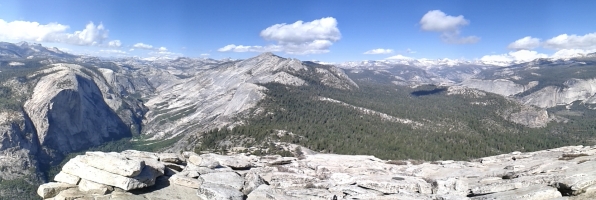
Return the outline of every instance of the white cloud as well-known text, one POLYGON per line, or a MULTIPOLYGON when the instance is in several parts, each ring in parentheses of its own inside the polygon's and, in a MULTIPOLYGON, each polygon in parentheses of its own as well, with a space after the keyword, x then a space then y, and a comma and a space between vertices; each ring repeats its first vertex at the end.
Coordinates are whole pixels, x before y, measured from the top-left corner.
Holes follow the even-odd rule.
POLYGON ((71 33, 65 32, 71 27, 57 23, 39 24, 38 22, 24 21, 16 21, 8 22, 0 19, 0 40, 24 41, 47 42, 61 43, 85 46, 102 44, 104 40, 108 38, 108 31, 101 23, 96 26, 93 22, 89 22, 85 27, 85 29, 71 33))
POLYGON ((289 54, 314 54, 327 53, 334 42, 338 41, 341 37, 341 33, 337 27, 337 22, 335 18, 331 17, 326 17, 308 22, 298 21, 292 24, 276 24, 261 31, 260 35, 263 39, 276 42, 276 44, 272 44, 265 46, 249 46, 230 44, 218 49, 218 51, 223 52, 285 52, 289 54))
POLYGON ((463 15, 455 16, 450 16, 439 10, 433 10, 428 12, 422 17, 420 21, 421 29, 426 31, 439 32, 441 33, 441 38, 444 42, 454 44, 470 44, 478 42, 480 38, 476 36, 470 36, 464 37, 460 36, 460 29, 464 26, 469 25, 469 20, 466 20, 463 15))
POLYGON ((534 38, 530 36, 526 36, 526 37, 519 39, 512 43, 508 45, 509 50, 510 49, 517 50, 528 50, 536 48, 540 46, 540 39, 538 38, 534 38))
POLYGON ((589 50, 577 49, 561 49, 553 54, 551 57, 557 59, 575 57, 582 56, 591 53, 596 52, 596 49, 589 50))
POLYGON ((596 49, 596 33, 590 33, 582 36, 562 34, 545 41, 543 45, 546 48, 559 50, 564 49, 573 49, 592 50, 596 49))
POLYGON ((132 46, 135 48, 143 49, 152 50, 153 48, 153 46, 148 44, 141 43, 137 43, 132 46))
POLYGON ((379 49, 374 49, 364 52, 364 54, 390 54, 394 52, 394 50, 392 49, 387 49, 377 48, 379 49))
POLYGON ((406 49, 407 54, 408 53, 412 53, 410 54, 418 53, 416 51, 412 50, 410 48, 406 49))
POLYGON ((120 40, 111 40, 113 41, 109 41, 108 44, 109 47, 121 47, 122 44, 120 40))
POLYGON ((539 53, 535 51, 527 50, 519 50, 517 51, 512 51, 506 54, 492 55, 488 55, 484 56, 480 59, 481 61, 490 62, 495 62, 493 61, 502 62, 509 62, 513 61, 518 62, 526 62, 531 61, 535 59, 542 58, 548 58, 549 56, 545 54, 539 53))
POLYGON ((120 55, 128 54, 127 52, 120 50, 115 50, 113 49, 103 50, 104 49, 100 50, 100 52, 110 54, 122 54, 120 55))
POLYGON ((159 50, 157 51, 163 52, 168 51, 167 48, 163 47, 161 47, 157 49, 159 50))
POLYGON ((394 55, 396 56, 392 56, 385 59, 388 60, 410 60, 414 58, 404 56, 402 55, 394 55))
POLYGON ((200 54, 201 57, 207 57, 211 55, 207 53, 206 53, 200 54))

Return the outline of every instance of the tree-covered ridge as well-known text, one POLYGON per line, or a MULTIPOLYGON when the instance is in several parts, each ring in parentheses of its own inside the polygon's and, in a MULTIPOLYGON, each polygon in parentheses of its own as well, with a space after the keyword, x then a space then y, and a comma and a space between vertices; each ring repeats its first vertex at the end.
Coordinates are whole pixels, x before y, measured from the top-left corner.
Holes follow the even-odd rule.
POLYGON ((266 84, 268 98, 261 102, 259 107, 265 110, 255 117, 247 119, 246 125, 225 129, 215 130, 205 133, 197 150, 231 147, 238 144, 229 144, 239 138, 243 138, 242 146, 249 147, 273 140, 299 144, 317 151, 345 154, 362 154, 373 155, 386 159, 423 159, 427 160, 450 159, 467 159, 515 151, 532 151, 568 145, 588 144, 594 133, 594 127, 586 127, 588 131, 570 133, 574 128, 574 124, 550 123, 546 128, 532 129, 507 121, 500 114, 505 111, 519 109, 516 104, 498 95, 490 94, 481 98, 473 98, 461 95, 448 95, 444 92, 428 95, 412 95, 422 90, 434 91, 433 85, 422 88, 412 88, 358 81, 359 89, 349 90, 339 90, 317 85, 294 87, 277 84, 266 84), (423 126, 417 126, 384 120, 378 116, 364 114, 353 108, 330 102, 321 101, 319 97, 325 97, 387 114, 391 116, 422 122, 423 126), (295 134, 279 136, 277 130, 285 130, 295 134), (486 102, 486 105, 478 105, 473 102, 486 102))

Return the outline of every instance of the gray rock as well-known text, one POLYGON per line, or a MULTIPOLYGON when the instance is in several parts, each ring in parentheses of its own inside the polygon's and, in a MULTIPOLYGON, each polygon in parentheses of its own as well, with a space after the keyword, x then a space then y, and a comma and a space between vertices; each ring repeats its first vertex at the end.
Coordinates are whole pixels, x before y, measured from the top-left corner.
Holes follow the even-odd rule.
POLYGON ((268 185, 263 184, 265 185, 261 185, 251 192, 251 193, 247 195, 247 199, 245 200, 261 200, 265 199, 276 200, 300 200, 301 198, 289 196, 284 193, 282 189, 276 189, 272 188, 268 185))
POLYGON ((194 178, 189 177, 179 174, 175 174, 169 178, 170 183, 182 186, 193 188, 198 188, 201 186, 202 182, 201 180, 194 178))
POLYGON ((87 192, 85 193, 92 194, 96 194, 103 195, 108 193, 114 190, 112 186, 110 186, 98 183, 84 179, 82 179, 79 184, 78 186, 80 191, 87 192))
POLYGON ((55 200, 73 200, 84 199, 85 197, 93 199, 93 197, 87 193, 79 190, 80 189, 75 188, 72 188, 62 191, 52 199, 55 200))
POLYGON ((135 178, 131 178, 107 172, 87 165, 81 162, 80 160, 82 156, 77 156, 69 161, 63 166, 62 171, 79 177, 83 179, 91 180, 91 181, 120 188, 125 190, 129 190, 134 189, 147 187, 152 185, 151 177, 158 177, 153 172, 154 170, 149 167, 145 167, 139 175, 135 178))
POLYGON ((254 190, 261 185, 265 184, 264 180, 259 176, 256 170, 250 170, 244 177, 244 185, 242 189, 242 191, 244 194, 248 194, 252 192, 254 190))
POLYGON ((221 172, 219 173, 214 173, 204 174, 199 177, 200 180, 202 180, 203 184, 208 183, 218 184, 227 186, 235 189, 239 191, 243 188, 244 184, 244 179, 240 176, 234 172, 221 172))
POLYGON ((536 200, 545 200, 557 198, 562 197, 561 193, 556 189, 557 188, 541 185, 536 185, 534 186, 526 187, 514 190, 510 190, 505 192, 501 192, 484 195, 476 197, 472 197, 471 199, 478 200, 506 200, 513 199, 536 200))
POLYGON ((76 188, 78 186, 74 185, 65 183, 49 182, 51 183, 46 183, 39 186, 37 190, 37 194, 41 197, 45 199, 46 198, 50 198, 54 197, 59 193, 62 191, 72 188, 76 188))
POLYGON ((122 155, 117 153, 91 152, 86 152, 85 156, 81 156, 80 161, 81 162, 89 166, 105 171, 127 177, 132 177, 136 176, 140 174, 145 165, 145 161, 133 160, 129 159, 122 155))
POLYGON ((243 194, 238 190, 234 188, 228 186, 210 183, 204 183, 198 188, 197 193, 198 196, 203 199, 216 200, 243 200, 244 198, 244 194, 243 194))
POLYGON ((182 159, 180 159, 179 155, 174 153, 161 153, 157 155, 159 157, 159 161, 164 162, 170 163, 181 164, 182 163, 182 159))
POLYGON ((447 195, 466 196, 468 193, 468 184, 465 182, 459 179, 455 178, 449 178, 445 180, 435 180, 432 184, 432 193, 434 194, 443 195, 447 195))
POLYGON ((54 181, 59 182, 66 183, 74 185, 76 185, 79 183, 80 179, 78 176, 75 176, 61 171, 54 177, 54 181))

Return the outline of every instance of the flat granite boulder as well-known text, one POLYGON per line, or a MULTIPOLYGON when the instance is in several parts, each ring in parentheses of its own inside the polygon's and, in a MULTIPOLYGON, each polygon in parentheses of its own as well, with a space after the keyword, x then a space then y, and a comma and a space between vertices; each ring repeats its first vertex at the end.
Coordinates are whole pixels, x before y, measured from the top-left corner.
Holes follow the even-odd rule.
POLYGON ((195 188, 195 189, 200 187, 202 183, 202 181, 198 179, 185 176, 181 174, 175 174, 169 178, 169 182, 173 184, 174 184, 191 188, 195 188))
POLYGON ((136 177, 132 178, 119 175, 115 174, 95 168, 86 164, 80 161, 83 156, 77 156, 65 164, 62 169, 65 173, 71 174, 80 177, 80 178, 90 180, 94 182, 112 186, 120 188, 124 190, 130 190, 134 189, 147 187, 153 185, 155 177, 158 176, 152 172, 154 170, 149 167, 145 167, 140 174, 136 177), (153 177, 153 184, 150 179, 153 177))
POLYGON ((77 185, 81 179, 77 176, 72 175, 61 171, 54 177, 54 181, 59 182, 66 183, 74 185, 77 185))
POLYGON ((203 184, 208 183, 218 184, 228 186, 235 189, 239 191, 243 188, 244 184, 244 178, 243 178, 234 172, 222 172, 218 173, 213 173, 205 174, 198 177, 203 181, 203 184))
POLYGON ((204 183, 198 188, 197 192, 197 196, 205 200, 244 200, 244 194, 238 190, 234 188, 228 186, 210 183, 204 183))
POLYGON ((68 189, 72 188, 76 188, 78 186, 74 185, 65 183, 49 182, 51 183, 46 183, 39 186, 37 190, 37 194, 43 198, 50 198, 54 197, 61 192, 68 189))
POLYGON ((141 171, 145 165, 144 161, 134 160, 129 159, 122 155, 117 153, 91 152, 87 152, 83 157, 82 155, 79 161, 89 166, 105 171, 127 177, 133 177, 139 175, 141 171))
POLYGON ((562 197, 561 193, 557 189, 553 187, 541 185, 536 185, 507 191, 489 194, 476 197, 472 197, 471 199, 478 200, 507 200, 514 199, 535 200, 540 200, 553 199, 557 198, 562 197))

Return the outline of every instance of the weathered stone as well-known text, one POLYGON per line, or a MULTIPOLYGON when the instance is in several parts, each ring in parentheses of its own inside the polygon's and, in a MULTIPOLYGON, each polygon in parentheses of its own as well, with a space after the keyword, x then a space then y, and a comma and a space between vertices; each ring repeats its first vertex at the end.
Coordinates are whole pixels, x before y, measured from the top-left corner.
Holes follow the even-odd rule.
POLYGON ((51 183, 46 183, 39 186, 37 190, 37 194, 43 198, 50 198, 54 197, 59 193, 62 191, 72 188, 76 188, 78 186, 74 185, 65 183, 49 182, 51 183))
POLYGON ((244 194, 248 194, 250 193, 258 187, 263 184, 265 184, 264 180, 257 174, 256 170, 250 170, 244 177, 244 185, 242 189, 242 191, 244 194))
POLYGON ((201 198, 203 199, 218 200, 243 200, 244 198, 244 194, 236 189, 229 186, 222 185, 211 183, 203 183, 199 188, 197 191, 197 195, 201 198))
POLYGON ((80 179, 78 176, 75 176, 61 171, 54 177, 54 181, 71 184, 73 185, 77 185, 79 183, 80 179))
POLYGON ((195 154, 191 154, 188 159, 188 161, 189 163, 197 166, 201 165, 202 161, 202 157, 198 156, 200 155, 195 154))
POLYGON ((525 187, 513 190, 502 192, 494 193, 471 198, 477 200, 505 200, 513 199, 536 200, 544 200, 557 198, 562 197, 561 193, 555 188, 547 186, 541 185, 534 185, 536 186, 525 187))
POLYGON ((141 158, 146 159, 159 160, 159 158, 156 153, 142 151, 132 150, 124 150, 126 151, 122 151, 121 154, 129 158, 141 158))
POLYGON ((141 171, 145 165, 144 161, 131 160, 117 153, 91 152, 87 152, 83 157, 82 155, 79 161, 89 166, 108 172, 116 174, 127 177, 133 177, 139 175, 141 171))
POLYGON ((201 186, 202 182, 201 180, 193 178, 188 177, 183 175, 177 174, 175 174, 169 178, 170 183, 171 183, 182 186, 193 188, 198 188, 201 186))
POLYGON ((96 194, 103 195, 108 193, 109 192, 113 191, 113 187, 111 186, 106 185, 98 183, 84 179, 82 179, 79 184, 78 186, 81 191, 91 194, 96 194))
POLYGON ((244 184, 244 179, 240 176, 234 172, 223 172, 219 173, 214 173, 204 174, 199 177, 203 182, 203 184, 208 183, 218 184, 227 186, 235 189, 239 191, 243 188, 244 184))
POLYGON ((283 190, 279 189, 276 189, 272 188, 268 185, 263 184, 258 187, 249 194, 247 195, 247 199, 245 200, 262 200, 266 199, 275 200, 300 200, 301 198, 289 196, 285 194, 284 194, 283 190))
POLYGON ((76 188, 71 188, 61 192, 57 195, 54 198, 54 200, 76 200, 85 198, 85 196, 87 196, 93 198, 93 197, 86 192, 81 191, 76 188))
MULTIPOLYGON (((230 156, 225 156, 214 154, 204 154, 200 156, 203 158, 202 162, 212 163, 215 161, 217 162, 221 165, 229 167, 233 169, 239 170, 248 169, 252 167, 252 165, 249 161, 249 159, 245 156, 240 155, 230 156)), ((200 164, 202 165, 197 165, 200 166, 204 166, 204 164, 200 164)))
POLYGON ((432 184, 432 192, 433 194, 444 195, 453 194, 451 195, 466 196, 468 193, 468 184, 465 182, 459 179, 455 178, 449 178, 445 180, 435 180, 432 184))
POLYGON ((485 185, 477 186, 470 189, 471 193, 476 195, 493 193, 500 192, 517 189, 523 187, 522 183, 518 182, 510 183, 504 183, 498 182, 500 183, 494 183, 485 185))
MULTIPOLYGON (((309 176, 301 174, 290 173, 284 172, 274 172, 270 174, 270 176, 269 184, 277 188, 305 187, 310 184, 314 182, 316 178, 309 176)), ((266 181, 269 177, 263 177, 266 181)))
POLYGON ((133 178, 126 177, 108 172, 89 166, 85 164, 80 161, 81 156, 77 156, 69 161, 63 166, 62 171, 80 177, 80 178, 90 180, 99 183, 112 186, 118 187, 123 189, 128 190, 146 187, 152 185, 150 178, 151 177, 155 178, 157 176, 153 172, 154 170, 149 167, 145 167, 142 171, 137 177, 133 178))
POLYGON ((179 155, 174 153, 160 153, 156 155, 159 157, 159 161, 164 162, 171 163, 180 164, 182 163, 182 159, 180 159, 179 155))
POLYGON ((419 178, 409 177, 404 177, 404 180, 390 180, 386 177, 368 177, 364 180, 358 180, 357 185, 361 187, 376 190, 388 194, 394 194, 406 192, 413 193, 417 193, 428 194, 432 193, 430 184, 419 178))

